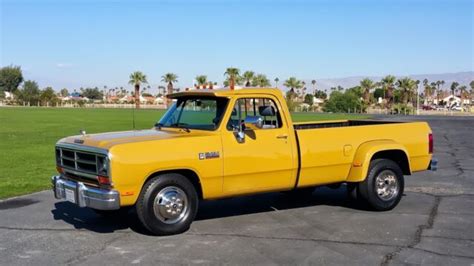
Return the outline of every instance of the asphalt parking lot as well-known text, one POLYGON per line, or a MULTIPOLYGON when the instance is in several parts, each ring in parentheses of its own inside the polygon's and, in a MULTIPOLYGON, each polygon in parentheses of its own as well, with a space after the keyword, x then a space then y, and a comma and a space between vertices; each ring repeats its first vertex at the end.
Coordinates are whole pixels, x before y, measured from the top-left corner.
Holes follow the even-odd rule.
MULTIPOLYGON (((202 203, 197 219, 189 231, 181 235, 162 237, 149 236, 136 223, 133 213, 121 219, 107 219, 96 216, 93 211, 79 208, 69 203, 56 201, 49 190, 0 202, 0 265, 40 265, 77 264, 87 265, 114 264, 340 264, 380 265, 399 264, 474 265, 474 118, 452 117, 418 117, 429 122, 434 132, 435 140, 435 155, 439 160, 439 170, 435 172, 422 172, 406 178, 405 194, 399 206, 392 211, 380 213, 368 210, 365 205, 348 201, 344 187, 337 189, 317 188, 310 200, 304 200, 277 193, 202 203)), ((410 117, 397 117, 398 120, 410 120, 410 117)))

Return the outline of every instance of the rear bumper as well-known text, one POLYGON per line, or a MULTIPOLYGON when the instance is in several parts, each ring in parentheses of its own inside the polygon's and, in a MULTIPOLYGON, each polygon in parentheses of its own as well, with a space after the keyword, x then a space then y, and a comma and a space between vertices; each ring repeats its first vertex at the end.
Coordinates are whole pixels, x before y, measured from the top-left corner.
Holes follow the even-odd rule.
POLYGON ((436 158, 432 158, 431 162, 430 160, 430 166, 429 164, 428 170, 435 171, 437 171, 438 167, 438 160, 436 158))
POLYGON ((74 193, 73 203, 74 203, 81 207, 89 207, 94 209, 103 210, 115 210, 120 208, 120 195, 118 191, 112 190, 107 190, 95 188, 87 187, 81 182, 76 182, 63 179, 59 176, 53 176, 52 179, 53 190, 55 198, 60 199, 66 199, 66 190, 73 191, 74 193))

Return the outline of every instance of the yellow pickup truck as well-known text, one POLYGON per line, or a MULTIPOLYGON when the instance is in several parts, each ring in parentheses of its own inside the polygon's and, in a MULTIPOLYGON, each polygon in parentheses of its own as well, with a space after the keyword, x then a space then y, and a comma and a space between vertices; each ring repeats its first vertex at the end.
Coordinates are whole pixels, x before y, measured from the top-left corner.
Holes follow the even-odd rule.
POLYGON ((282 93, 279 89, 250 88, 237 90, 195 90, 172 94, 173 104, 152 129, 96 134, 81 133, 58 141, 55 148, 58 175, 52 177, 54 197, 72 202, 82 207, 89 207, 102 214, 112 214, 129 207, 134 207, 141 224, 153 234, 162 235, 179 233, 188 229, 196 215, 199 201, 251 194, 280 191, 291 191, 295 193, 310 193, 315 186, 345 184, 350 196, 367 201, 375 210, 383 211, 393 209, 400 201, 404 188, 404 176, 419 171, 436 168, 436 160, 432 159, 433 139, 430 128, 426 122, 413 122, 409 123, 365 120, 351 120, 293 123, 282 93))

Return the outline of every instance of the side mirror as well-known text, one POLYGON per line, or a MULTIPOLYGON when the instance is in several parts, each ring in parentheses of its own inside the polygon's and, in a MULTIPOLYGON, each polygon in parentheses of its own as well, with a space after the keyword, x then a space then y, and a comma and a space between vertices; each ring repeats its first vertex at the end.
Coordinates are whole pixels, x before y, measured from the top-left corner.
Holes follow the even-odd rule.
POLYGON ((239 128, 234 128, 234 133, 238 142, 240 143, 244 143, 245 141, 245 135, 244 131, 249 130, 261 129, 263 126, 263 118, 259 116, 247 116, 239 128))
POLYGON ((261 129, 263 126, 263 122, 264 124, 262 117, 258 116, 247 116, 244 121, 245 130, 246 129, 254 130, 257 129, 261 129))

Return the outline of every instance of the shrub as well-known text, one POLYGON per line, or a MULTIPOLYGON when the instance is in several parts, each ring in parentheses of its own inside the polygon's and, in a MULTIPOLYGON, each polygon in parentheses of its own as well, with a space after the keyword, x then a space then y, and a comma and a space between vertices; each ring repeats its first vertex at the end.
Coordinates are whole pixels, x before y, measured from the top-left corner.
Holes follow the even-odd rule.
POLYGON ((350 110, 364 110, 365 108, 360 99, 356 94, 350 91, 347 91, 344 93, 338 91, 334 91, 330 96, 329 100, 326 103, 322 109, 326 112, 332 112, 336 113, 341 112, 347 112, 350 110))

